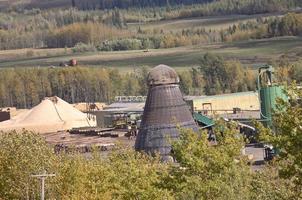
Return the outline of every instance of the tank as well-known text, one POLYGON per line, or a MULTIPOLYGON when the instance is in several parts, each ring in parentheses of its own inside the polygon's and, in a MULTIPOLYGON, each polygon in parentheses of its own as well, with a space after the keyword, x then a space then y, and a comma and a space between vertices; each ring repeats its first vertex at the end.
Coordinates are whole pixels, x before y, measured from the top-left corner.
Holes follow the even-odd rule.
POLYGON ((274 69, 270 66, 260 67, 259 70, 258 85, 259 95, 261 106, 261 118, 263 122, 264 125, 268 127, 273 127, 273 123, 272 119, 273 115, 273 110, 277 109, 277 99, 282 99, 286 101, 288 100, 288 98, 284 92, 284 86, 282 86, 275 82, 273 74, 274 74, 274 69))
POLYGON ((266 124, 271 126, 272 124, 272 120, 273 110, 275 110, 277 105, 277 98, 286 99, 286 96, 283 91, 284 89, 284 87, 280 86, 269 86, 271 87, 262 88, 260 89, 261 107, 262 118, 265 119, 266 117, 269 121, 266 124))
POLYGON ((171 159, 171 143, 175 140, 179 138, 179 128, 188 128, 198 132, 197 126, 187 105, 183 99, 183 97, 179 87, 179 78, 175 70, 165 65, 159 65, 151 70, 148 76, 148 84, 149 88, 140 129, 135 144, 135 149, 138 151, 144 151, 149 154, 153 154, 158 153, 164 162, 171 159))

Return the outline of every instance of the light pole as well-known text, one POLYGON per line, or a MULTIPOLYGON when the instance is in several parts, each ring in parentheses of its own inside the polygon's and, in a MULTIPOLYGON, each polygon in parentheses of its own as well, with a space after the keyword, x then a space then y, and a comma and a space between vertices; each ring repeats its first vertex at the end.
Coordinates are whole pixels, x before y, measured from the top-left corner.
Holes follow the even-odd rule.
POLYGON ((44 200, 45 198, 45 179, 48 177, 53 177, 56 175, 54 174, 47 174, 45 170, 44 170, 42 174, 33 175, 31 176, 37 178, 41 179, 41 200, 44 200))

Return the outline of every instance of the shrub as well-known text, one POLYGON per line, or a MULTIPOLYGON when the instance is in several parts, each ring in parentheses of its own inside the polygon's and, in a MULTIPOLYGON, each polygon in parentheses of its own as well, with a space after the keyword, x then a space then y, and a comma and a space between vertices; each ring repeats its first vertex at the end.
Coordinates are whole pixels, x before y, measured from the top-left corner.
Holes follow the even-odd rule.
POLYGON ((32 50, 27 50, 26 53, 26 57, 33 57, 35 54, 36 53, 32 50))
POLYGON ((98 50, 103 51, 113 51, 130 50, 137 50, 142 49, 142 41, 138 39, 118 39, 120 40, 115 40, 103 42, 98 48, 98 50))
POLYGON ((75 46, 75 47, 72 48, 72 50, 74 53, 79 52, 92 52, 96 51, 96 47, 91 44, 86 44, 79 42, 81 43, 77 43, 75 46))

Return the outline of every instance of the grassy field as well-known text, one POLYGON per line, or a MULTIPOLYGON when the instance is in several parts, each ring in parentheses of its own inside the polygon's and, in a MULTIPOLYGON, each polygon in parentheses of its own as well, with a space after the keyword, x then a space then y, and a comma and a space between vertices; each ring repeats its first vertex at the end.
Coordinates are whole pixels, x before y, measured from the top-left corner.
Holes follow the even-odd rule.
POLYGON ((117 68, 124 71, 128 71, 141 66, 148 66, 152 67, 161 64, 166 64, 181 70, 191 67, 198 66, 200 57, 207 52, 218 54, 223 56, 227 59, 234 59, 239 60, 246 65, 251 66, 255 66, 263 64, 272 60, 280 59, 281 56, 286 55, 292 60, 298 60, 302 54, 302 37, 281 37, 283 38, 267 39, 234 43, 220 44, 205 45, 166 49, 158 49, 145 52, 141 50, 131 51, 107 52, 96 52, 76 54, 71 53, 71 49, 48 49, 32 50, 28 49, 22 50, 0 51, 0 67, 43 67, 58 66, 62 62, 66 62, 73 58, 77 59, 80 65, 95 67, 104 67, 117 68), (31 57, 28 57, 29 53, 31 57))
MULTIPOLYGON (((73 58, 77 59, 80 65, 94 67, 104 67, 117 68, 121 70, 128 71, 141 66, 148 66, 152 67, 161 64, 166 64, 175 67, 180 70, 198 66, 200 57, 207 52, 219 54, 229 59, 237 59, 247 65, 257 65, 265 63, 271 60, 276 59, 285 54, 289 56, 293 60, 297 60, 302 53, 302 38, 298 37, 285 37, 283 38, 268 39, 233 43, 204 45, 192 46, 168 49, 151 49, 148 53, 141 50, 131 51, 107 52, 96 52, 78 53, 74 54, 71 49, 27 49, 0 51, 0 67, 45 67, 58 66, 63 62, 67 62, 73 58)), ((261 14, 257 15, 239 15, 219 16, 185 19, 167 20, 141 24, 136 23, 128 24, 128 29, 136 31, 140 25, 142 30, 151 30, 156 29, 161 30, 178 32, 183 29, 200 28, 221 30, 235 24, 242 23, 262 17, 277 16, 281 14, 261 14)), ((53 2, 58 2, 63 0, 57 0, 53 2)), ((33 2, 40 2, 36 0, 33 2)))

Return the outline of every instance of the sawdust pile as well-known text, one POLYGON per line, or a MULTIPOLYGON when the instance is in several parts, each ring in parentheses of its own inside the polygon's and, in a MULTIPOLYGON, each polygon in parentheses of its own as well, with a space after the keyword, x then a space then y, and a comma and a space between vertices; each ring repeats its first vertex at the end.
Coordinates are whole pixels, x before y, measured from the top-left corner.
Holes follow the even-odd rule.
POLYGON ((10 120, 6 121, 0 123, 0 131, 19 130, 25 129, 41 133, 47 133, 67 130, 72 128, 97 126, 95 120, 88 120, 87 115, 74 108, 72 105, 57 97, 47 97, 39 104, 30 110, 29 110, 18 115, 10 120))

